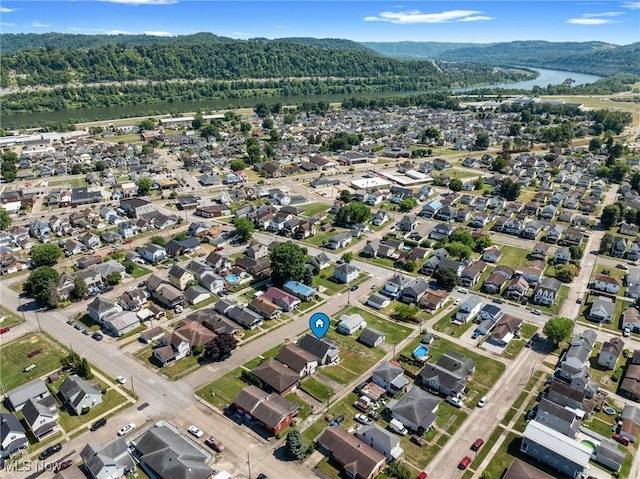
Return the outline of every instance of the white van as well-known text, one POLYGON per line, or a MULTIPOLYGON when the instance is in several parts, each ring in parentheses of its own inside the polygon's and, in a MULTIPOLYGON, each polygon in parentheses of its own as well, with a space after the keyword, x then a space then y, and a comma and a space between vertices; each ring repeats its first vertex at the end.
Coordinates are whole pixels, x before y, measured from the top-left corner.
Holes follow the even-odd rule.
POLYGON ((405 427, 401 422, 396 419, 392 419, 389 424, 391 429, 395 432, 404 436, 408 433, 407 429, 405 427))
POLYGON ((36 364, 34 363, 28 366, 23 369, 24 372, 29 372, 35 369, 36 368, 36 364))

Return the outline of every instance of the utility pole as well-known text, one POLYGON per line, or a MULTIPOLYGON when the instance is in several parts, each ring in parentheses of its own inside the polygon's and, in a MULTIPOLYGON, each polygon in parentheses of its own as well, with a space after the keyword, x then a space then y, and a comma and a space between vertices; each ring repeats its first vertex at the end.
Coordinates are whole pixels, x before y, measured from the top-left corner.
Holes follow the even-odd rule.
POLYGON ((247 453, 247 461, 248 469, 249 479, 251 479, 251 473, 250 456, 248 451, 247 453))
POLYGON ((37 310, 35 310, 35 314, 36 318, 38 324, 39 332, 42 332, 41 323, 40 325, 39 316, 37 310))

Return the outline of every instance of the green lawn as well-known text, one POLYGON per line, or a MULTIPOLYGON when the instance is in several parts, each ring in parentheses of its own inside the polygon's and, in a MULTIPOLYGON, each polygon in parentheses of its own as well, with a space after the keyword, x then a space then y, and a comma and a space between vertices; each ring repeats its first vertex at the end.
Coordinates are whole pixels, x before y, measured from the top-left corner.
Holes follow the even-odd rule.
POLYGON ((569 288, 566 284, 562 284, 559 291, 555 301, 553 305, 549 306, 540 305, 536 305, 535 307, 546 313, 551 314, 556 314, 559 312, 561 305, 565 302, 568 295, 569 288))
POLYGON ((122 404, 127 404, 124 399, 116 390, 110 389, 102 397, 104 402, 90 409, 89 413, 79 416, 70 414, 64 410, 60 411, 60 416, 59 423, 64 430, 68 432, 81 426, 88 426, 92 423, 94 419, 108 411, 122 404))
MULTIPOLYGON (((351 315, 352 314, 359 314, 364 318, 368 326, 373 328, 385 334, 385 342, 389 344, 397 344, 412 334, 413 330, 410 328, 377 315, 375 313, 367 311, 357 307, 352 307, 338 313, 335 318, 339 318, 343 314, 351 315)), ((354 337, 357 337, 358 333, 354 333, 354 337)))
POLYGON ((310 203, 301 206, 304 210, 304 214, 308 216, 312 216, 318 213, 329 210, 330 206, 325 203, 310 203))
POLYGON ((466 323, 453 322, 452 320, 455 316, 456 313, 459 308, 455 307, 457 308, 450 314, 446 315, 441 318, 435 323, 433 327, 434 331, 453 336, 457 338, 461 337, 464 333, 474 325, 474 321, 469 321, 466 323))
POLYGON ((342 291, 346 289, 346 285, 333 282, 329 278, 333 277, 334 270, 334 266, 330 266, 330 267, 323 270, 318 275, 313 277, 313 287, 317 288, 321 286, 327 289, 326 294, 331 295, 342 291))
POLYGON ((528 261, 527 256, 531 251, 515 247, 502 244, 497 245, 502 253, 502 255, 498 263, 498 264, 502 265, 506 265, 511 267, 515 269, 526 265, 528 261))
POLYGON ((237 394, 243 389, 249 385, 241 379, 241 368, 237 368, 224 376, 213 382, 208 384, 194 393, 219 409, 224 410, 230 405, 237 394))
POLYGON ((301 420, 305 420, 311 413, 311 408, 308 403, 307 403, 296 395, 294 392, 284 397, 292 402, 298 405, 299 409, 298 412, 298 416, 301 420))
POLYGON ((61 368, 60 360, 69 354, 64 348, 44 333, 32 333, 5 344, 0 348, 0 376, 3 389, 7 392, 34 379, 48 374, 61 368), (29 352, 34 351, 42 348, 43 352, 31 358, 28 357, 29 352), (31 364, 36 364, 36 368, 28 372, 23 372, 24 368, 31 364))
POLYGON ((0 327, 12 327, 23 322, 23 318, 14 312, 0 305, 0 317, 2 320, 0 323, 0 327))
POLYGON ((496 427, 490 437, 486 440, 482 448, 479 450, 474 459, 474 464, 477 468, 483 461, 491 449, 503 432, 503 429, 500 427, 496 427))
POLYGON ((526 342, 531 338, 536 331, 537 331, 538 327, 532 324, 527 323, 523 323, 521 333, 521 338, 519 339, 515 338, 511 340, 504 350, 503 355, 508 358, 511 359, 515 358, 518 354, 525 346, 526 342))
MULTIPOLYGON (((482 472, 486 472, 489 476, 498 478, 502 476, 507 468, 510 466, 514 459, 514 455, 519 449, 521 441, 520 437, 513 433, 509 433, 500 447, 491 459, 488 467, 482 472)), ((483 449, 487 449, 487 445, 484 445, 483 449)))
POLYGON ((136 264, 135 268, 131 274, 130 275, 135 279, 146 275, 151 273, 151 270, 144 267, 140 265, 136 264))
POLYGON ((326 401, 335 394, 334 390, 326 384, 320 381, 314 377, 308 377, 301 382, 300 389, 306 392, 319 401, 324 402, 326 401))

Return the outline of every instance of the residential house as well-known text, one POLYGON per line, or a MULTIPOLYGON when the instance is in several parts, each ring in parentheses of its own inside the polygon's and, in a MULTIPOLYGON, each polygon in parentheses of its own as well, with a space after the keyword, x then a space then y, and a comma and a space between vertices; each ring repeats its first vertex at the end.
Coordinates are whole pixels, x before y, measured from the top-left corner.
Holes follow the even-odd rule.
POLYGON ((560 239, 563 233, 565 228, 561 225, 557 224, 552 224, 548 229, 545 236, 544 241, 548 243, 557 243, 560 239))
POLYGON ((262 362, 252 370, 252 374, 260 380, 262 384, 262 388, 268 392, 273 392, 285 396, 295 390, 299 384, 300 377, 299 373, 288 368, 287 366, 273 358, 269 358, 262 362))
POLYGON ((571 252, 568 247, 561 247, 556 250, 554 257, 554 264, 558 265, 559 264, 566 264, 570 262, 572 258, 571 252))
POLYGON ((606 275, 599 275, 594 278, 593 288, 597 290, 612 294, 617 294, 621 286, 620 281, 610 276, 606 275))
POLYGON ((400 438, 396 435, 386 430, 374 423, 367 425, 359 426, 356 432, 356 437, 369 446, 386 456, 387 461, 397 460, 403 455, 404 451, 400 445, 400 438))
POLYGON ((623 422, 620 426, 619 433, 622 436, 627 438, 633 443, 635 443, 640 433, 640 408, 630 405, 625 405, 618 418, 623 422))
POLYGON ((333 277, 339 282, 344 284, 348 284, 357 279, 360 275, 360 271, 357 267, 352 265, 348 263, 344 263, 335 267, 333 277))
POLYGON ((19 453, 24 449, 28 447, 29 443, 24 428, 15 415, 8 413, 0 413, 0 462, 7 458, 19 453))
POLYGON ((140 320, 134 311, 125 311, 105 317, 102 322, 102 329, 109 334, 115 337, 119 337, 140 327, 140 320))
POLYGON ((118 300, 118 304, 126 311, 137 311, 141 309, 146 303, 148 299, 148 294, 141 288, 135 288, 126 291, 122 294, 118 300))
POLYGON ((173 429, 165 425, 156 425, 148 429, 132 443, 133 455, 139 460, 142 469, 150 471, 152 476, 158 479, 173 479, 177 478, 192 479, 205 479, 213 476, 215 471, 206 464, 210 459, 210 454, 204 452, 202 448, 196 446, 173 429))
POLYGON ((313 299, 317 294, 317 290, 302 283, 296 281, 288 280, 283 285, 283 290, 297 297, 303 301, 309 301, 313 299))
POLYGON ((393 399, 387 404, 387 408, 391 413, 391 417, 401 422, 407 428, 421 435, 430 429, 436 418, 436 413, 441 400, 436 396, 415 386, 414 386, 399 400, 393 399))
POLYGON ((114 314, 120 313, 122 309, 119 305, 108 300, 100 296, 96 296, 87 306, 87 314, 92 320, 98 324, 102 324, 105 318, 114 314))
POLYGON ((260 389, 253 385, 249 385, 240 391, 233 400, 233 405, 237 411, 247 418, 255 421, 270 434, 277 435, 283 430, 291 424, 298 413, 298 406, 280 395, 275 393, 268 394, 260 389))
POLYGON ((190 344, 187 338, 177 331, 175 331, 162 337, 159 342, 159 346, 153 349, 153 357, 160 362, 163 367, 165 367, 170 364, 189 355, 191 349, 190 344))
POLYGON ((346 247, 350 244, 352 240, 352 236, 350 232, 341 233, 337 234, 330 238, 326 246, 328 249, 332 249, 334 250, 346 247))
POLYGON ((418 303, 423 296, 428 290, 428 285, 427 281, 423 278, 417 277, 406 284, 402 290, 402 294, 400 298, 401 301, 408 304, 413 304, 418 303))
POLYGON ((496 247, 491 247, 484 250, 484 251, 481 258, 483 261, 490 263, 496 263, 501 259, 502 255, 501 251, 496 247))
POLYGON ((455 351, 451 351, 444 354, 437 360, 435 364, 427 364, 420 373, 421 383, 423 386, 444 396, 455 396, 460 397, 464 392, 469 380, 475 369, 475 362, 471 359, 455 351))
POLYGON ((320 365, 324 365, 336 363, 339 359, 339 349, 334 345, 326 340, 316 338, 308 334, 306 334, 298 340, 297 345, 300 348, 316 356, 320 365))
POLYGON ((514 300, 519 301, 527 295, 529 288, 529 284, 523 276, 515 276, 510 282, 507 288, 505 296, 510 299, 514 300))
POLYGON ((269 250, 267 245, 260 243, 256 242, 252 242, 246 250, 245 254, 251 258, 256 259, 260 259, 269 256, 269 250))
POLYGON ((534 420, 529 422, 524 432, 520 448, 521 452, 560 472, 569 477, 587 477, 589 466, 589 460, 591 456, 592 450, 581 443, 559 432, 540 422, 534 420))
POLYGON ((301 303, 300 299, 278 288, 270 287, 265 293, 260 296, 261 299, 275 304, 282 308, 286 312, 290 312, 299 307, 301 303))
POLYGON ((455 319, 464 323, 474 320, 474 319, 480 311, 482 304, 482 300, 479 296, 475 295, 471 295, 465 300, 456 313, 455 319))
POLYGON ((404 375, 404 370, 398 363, 386 361, 376 367, 371 374, 372 382, 385 389, 390 396, 405 392, 410 383, 408 379, 404 375))
POLYGON ((350 335, 359 330, 363 329, 368 325, 362 316, 357 314, 348 315, 344 314, 340 316, 338 325, 337 326, 337 331, 342 334, 346 335, 350 335))
POLYGON ((427 218, 432 218, 436 215, 439 210, 444 205, 440 201, 436 200, 431 200, 424 204, 420 213, 420 216, 427 218))
POLYGON ((534 247, 530 255, 531 259, 546 261, 546 257, 548 256, 551 246, 547 244, 541 243, 537 243, 534 247))
POLYGON ((405 215, 400 221, 398 225, 398 229, 403 232, 409 232, 414 230, 417 226, 419 222, 416 215, 405 215))
POLYGON ((257 313, 265 319, 269 320, 272 319, 276 319, 280 317, 282 310, 282 308, 276 304, 269 301, 260 296, 253 298, 251 302, 248 304, 248 308, 253 311, 257 313))
MULTIPOLYGON (((226 315, 231 319, 246 329, 255 329, 263 325, 263 319, 261 315, 246 307, 242 307, 237 305, 226 311, 226 315)), ((219 303, 223 302, 223 299, 216 304, 216 309, 219 303)))
POLYGON ((420 298, 418 301, 419 306, 432 311, 436 311, 445 305, 449 295, 447 291, 443 290, 427 290, 420 298))
POLYGON ((163 261, 167 258, 168 254, 164 247, 158 245, 152 244, 148 244, 144 246, 139 250, 140 256, 146 261, 152 264, 156 264, 163 261))
POLYGON ((59 416, 55 404, 55 400, 51 396, 43 400, 39 401, 32 399, 28 399, 21 410, 27 429, 33 434, 37 441, 40 441, 46 437, 55 433, 58 429, 58 425, 56 421, 59 416))
POLYGON ((488 276, 483 285, 484 291, 490 294, 500 294, 504 286, 508 279, 505 275, 494 271, 488 276))
POLYGON ((388 306, 391 302, 390 298, 378 293, 374 293, 370 295, 366 303, 366 305, 378 310, 383 309, 388 306))
POLYGON ((42 380, 38 378, 11 390, 7 392, 5 396, 7 404, 13 412, 18 412, 23 408, 27 401, 31 399, 37 402, 49 402, 55 404, 55 400, 51 397, 50 391, 42 380))
POLYGON ((615 369, 616 364, 625 346, 623 340, 617 337, 614 337, 603 343, 597 361, 598 365, 607 369, 615 369))
POLYGON ((615 301, 608 297, 604 296, 599 296, 594 299, 589 312, 589 318, 593 321, 604 323, 602 322, 612 323, 615 310, 615 301))
POLYGON ((633 236, 633 237, 637 236, 639 232, 639 228, 638 225, 630 224, 624 222, 619 225, 619 233, 624 235, 633 236))
POLYGON ((322 252, 307 261, 307 264, 311 265, 319 271, 327 268, 331 266, 331 261, 324 252, 322 252))
POLYGON ((346 476, 356 479, 373 479, 383 468, 386 463, 386 457, 382 454, 353 435, 344 430, 339 427, 328 427, 323 432, 316 440, 317 445, 327 451, 336 462, 343 466, 346 476))
POLYGON ((515 336, 519 334, 522 323, 522 319, 509 314, 505 314, 500 317, 496 323, 487 339, 489 343, 502 347, 506 347, 515 336))
POLYGON ((535 420, 540 423, 571 438, 575 438, 580 426, 580 421, 576 413, 578 412, 561 406, 546 398, 542 398, 539 403, 535 420))
POLYGON ((280 350, 276 358, 276 360, 288 367, 291 370, 296 372, 301 377, 314 374, 318 365, 318 358, 313 354, 293 344, 285 344, 280 350))
POLYGON ((623 329, 627 328, 633 332, 640 332, 640 310, 638 307, 630 305, 624 311, 623 315, 621 328, 623 329))
POLYGON ((454 226, 448 223, 440 223, 435 225, 435 226, 429 235, 429 238, 438 241, 442 240, 446 240, 452 235, 455 228, 454 226))
POLYGON ((181 291, 184 291, 187 287, 188 284, 195 281, 195 278, 193 274, 184 268, 176 264, 174 264, 169 271, 168 275, 168 279, 171 284, 181 291))
POLYGON ((379 346, 386 338, 385 334, 378 330, 371 327, 365 327, 358 337, 357 341, 369 347, 374 348, 379 346))
POLYGON ((479 260, 469 265, 464 268, 461 274, 461 278, 460 282, 462 286, 470 287, 474 286, 478 281, 482 273, 486 268, 487 264, 483 261, 479 260))
POLYGON ((59 396, 62 401, 69 412, 81 415, 87 410, 103 402, 100 384, 92 384, 88 381, 74 374, 67 377, 60 386, 59 391, 59 396))
POLYGON ((520 267, 518 271, 530 284, 535 284, 539 283, 542 279, 544 270, 546 268, 546 264, 539 260, 532 260, 529 265, 524 267, 520 267))
POLYGON ((80 453, 81 458, 82 458, 90 479, 118 479, 136 471, 136 466, 129 452, 128 446, 123 438, 118 437, 106 444, 90 443, 86 444, 80 453))
POLYGON ((635 299, 640 298, 640 268, 635 266, 628 268, 626 276, 625 281, 627 288, 625 296, 635 299))
POLYGON ((611 249, 611 256, 621 258, 624 256, 627 246, 627 242, 624 238, 616 236, 614 237, 611 249))
POLYGON ((561 285, 560 281, 554 278, 544 278, 536 287, 534 292, 533 299, 533 303, 549 306, 553 304, 559 292, 561 285))

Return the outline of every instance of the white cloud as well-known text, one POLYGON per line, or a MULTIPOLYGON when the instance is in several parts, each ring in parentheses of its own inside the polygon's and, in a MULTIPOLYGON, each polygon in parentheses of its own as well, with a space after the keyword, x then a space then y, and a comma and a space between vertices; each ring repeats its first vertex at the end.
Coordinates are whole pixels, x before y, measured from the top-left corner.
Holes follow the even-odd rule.
POLYGON ((484 21, 486 21, 494 20, 494 17, 485 16, 481 16, 479 15, 477 16, 471 16, 463 18, 458 21, 463 22, 484 21))
POLYGON ((10 22, 0 22, 0 26, 6 26, 10 27, 12 26, 16 26, 16 23, 10 22))
POLYGON ((640 9, 640 1, 636 1, 634 2, 624 2, 623 1, 622 6, 629 9, 640 9))
POLYGON ((587 18, 598 17, 613 17, 623 15, 623 12, 619 12, 611 11, 609 12, 595 13, 591 13, 583 14, 583 17, 587 18))
POLYGON ((31 24, 31 26, 38 28, 44 28, 49 27, 52 25, 41 23, 43 22, 37 21, 33 21, 31 24))
POLYGON ((4 7, 0 7, 0 13, 10 13, 15 11, 15 10, 10 8, 4 7))
POLYGON ((173 33, 165 31, 146 31, 145 30, 144 35, 155 36, 167 37, 168 36, 173 36, 173 33))
POLYGON ((108 35, 117 35, 124 34, 122 35, 130 34, 132 33, 128 31, 118 30, 105 30, 104 33, 108 35))
POLYGON ((115 3, 133 5, 165 5, 174 4, 178 2, 178 0, 100 0, 104 2, 115 3))
POLYGON ((478 15, 484 12, 471 10, 453 10, 436 13, 423 13, 417 10, 412 10, 403 12, 391 12, 387 11, 381 12, 376 16, 366 16, 363 20, 367 22, 387 22, 395 24, 410 24, 433 23, 445 23, 459 21, 468 21, 491 20, 491 17, 485 17, 478 15))
POLYGON ((570 18, 565 22, 570 24, 585 25, 601 25, 606 24, 617 23, 611 20, 599 18, 570 18))

